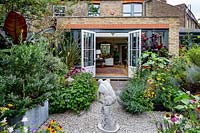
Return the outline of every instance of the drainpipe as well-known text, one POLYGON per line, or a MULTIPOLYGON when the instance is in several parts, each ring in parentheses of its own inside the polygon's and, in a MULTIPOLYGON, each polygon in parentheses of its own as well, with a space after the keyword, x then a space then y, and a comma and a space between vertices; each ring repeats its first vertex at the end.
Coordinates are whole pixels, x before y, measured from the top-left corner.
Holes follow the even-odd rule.
POLYGON ((144 11, 143 15, 146 16, 146 0, 143 2, 144 7, 143 5, 143 11, 144 11))

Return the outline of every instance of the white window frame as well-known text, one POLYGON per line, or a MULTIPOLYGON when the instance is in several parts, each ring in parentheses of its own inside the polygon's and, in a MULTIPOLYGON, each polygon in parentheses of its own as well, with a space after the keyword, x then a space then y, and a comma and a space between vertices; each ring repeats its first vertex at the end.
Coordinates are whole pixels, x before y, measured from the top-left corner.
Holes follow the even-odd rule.
POLYGON ((143 4, 141 3, 127 3, 123 4, 123 16, 143 16, 143 4), (129 12, 124 12, 124 5, 130 5, 131 11, 129 12), (135 10, 135 5, 141 5, 141 12, 137 12, 133 11, 135 10))
POLYGON ((88 16, 100 16, 100 4, 91 3, 89 4, 88 5, 88 16), (95 5, 94 6, 95 8, 97 8, 97 7, 96 7, 95 6, 97 6, 98 6, 98 9, 98 13, 92 14, 94 13, 90 12, 90 7, 91 5, 95 5))
POLYGON ((59 16, 65 16, 66 7, 63 5, 53 5, 53 15, 54 17, 59 16), (65 10, 62 12, 58 12, 60 11, 56 12, 56 8, 59 8, 57 7, 62 8, 65 10))

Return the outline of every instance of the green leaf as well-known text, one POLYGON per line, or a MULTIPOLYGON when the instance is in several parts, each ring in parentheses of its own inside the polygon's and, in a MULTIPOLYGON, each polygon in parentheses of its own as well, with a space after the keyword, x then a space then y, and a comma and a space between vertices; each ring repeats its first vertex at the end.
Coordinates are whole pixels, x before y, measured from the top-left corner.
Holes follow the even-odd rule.
POLYGON ((185 106, 181 105, 179 105, 175 107, 176 109, 180 110, 185 109, 185 106))
POLYGON ((189 99, 190 97, 185 93, 181 95, 175 98, 174 97, 174 102, 178 102, 182 100, 180 99, 189 99))
POLYGON ((180 101, 186 105, 188 105, 190 101, 189 99, 183 99, 180 101))

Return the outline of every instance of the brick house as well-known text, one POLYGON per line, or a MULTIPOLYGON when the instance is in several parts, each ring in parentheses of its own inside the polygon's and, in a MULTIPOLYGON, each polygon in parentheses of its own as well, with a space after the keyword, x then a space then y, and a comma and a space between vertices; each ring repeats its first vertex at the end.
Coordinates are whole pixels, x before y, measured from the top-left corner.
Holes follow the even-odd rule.
POLYGON ((57 24, 59 28, 66 29, 70 29, 70 34, 79 44, 81 49, 81 66, 85 68, 96 76, 104 76, 108 74, 107 76, 130 77, 138 64, 138 59, 140 56, 142 51, 148 48, 156 49, 160 47, 166 47, 171 55, 178 55, 179 49, 179 31, 180 27, 193 29, 198 28, 198 23, 191 11, 183 4, 181 5, 173 6, 166 3, 166 0, 93 0, 91 1, 80 1, 74 5, 67 8, 63 4, 53 6, 54 16, 57 16, 57 24), (121 64, 125 67, 120 67, 121 64), (70 11, 73 8, 73 12, 70 11))

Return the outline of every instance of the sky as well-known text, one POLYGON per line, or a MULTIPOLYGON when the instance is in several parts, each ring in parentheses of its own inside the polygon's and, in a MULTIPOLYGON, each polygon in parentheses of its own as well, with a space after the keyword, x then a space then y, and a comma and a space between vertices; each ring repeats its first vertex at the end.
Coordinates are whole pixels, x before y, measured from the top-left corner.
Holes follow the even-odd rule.
POLYGON ((190 4, 191 5, 191 9, 196 18, 196 19, 200 18, 200 0, 167 0, 167 4, 168 3, 173 5, 185 3, 186 5, 190 4))

